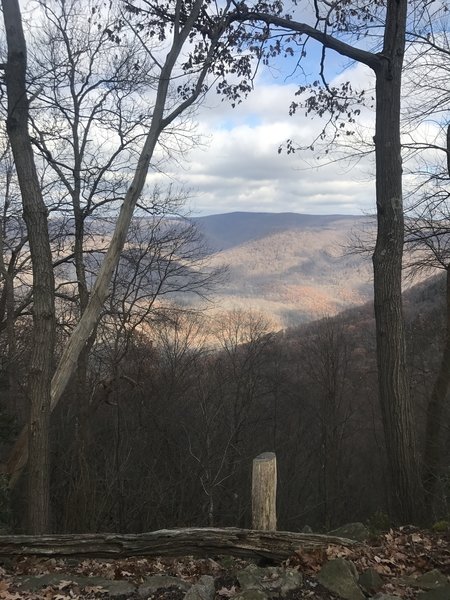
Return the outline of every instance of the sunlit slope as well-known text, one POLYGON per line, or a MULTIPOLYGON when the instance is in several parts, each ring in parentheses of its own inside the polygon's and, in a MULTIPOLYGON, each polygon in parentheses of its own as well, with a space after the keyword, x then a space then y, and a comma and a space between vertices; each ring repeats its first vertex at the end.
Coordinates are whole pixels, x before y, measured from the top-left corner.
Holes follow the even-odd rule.
POLYGON ((232 218, 228 215, 214 216, 213 231, 209 233, 207 220, 201 224, 210 243, 214 239, 226 249, 213 254, 212 261, 215 266, 228 265, 229 271, 228 281, 217 290, 214 297, 216 305, 228 309, 233 307, 261 310, 283 327, 329 314, 334 314, 344 309, 367 301, 371 296, 371 262, 349 252, 350 238, 364 222, 360 217, 289 215, 256 215, 252 220, 252 213, 233 213, 232 218), (228 217, 223 221, 224 229, 219 228, 221 216, 228 217), (247 231, 242 225, 242 220, 249 225, 247 231))

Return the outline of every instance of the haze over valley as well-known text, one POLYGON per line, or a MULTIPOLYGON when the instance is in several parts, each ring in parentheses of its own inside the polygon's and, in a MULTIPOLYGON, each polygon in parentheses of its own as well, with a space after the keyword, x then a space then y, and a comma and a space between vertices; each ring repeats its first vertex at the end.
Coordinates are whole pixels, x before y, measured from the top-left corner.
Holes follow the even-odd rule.
POLYGON ((372 294, 371 262, 368 258, 349 252, 349 245, 353 236, 367 224, 367 217, 342 215, 305 215, 293 213, 255 213, 236 212, 202 217, 194 219, 212 252, 211 259, 212 266, 228 265, 228 275, 225 282, 216 287, 212 297, 216 309, 225 310, 235 308, 260 311, 272 320, 275 327, 282 328, 336 313, 369 300, 372 294))

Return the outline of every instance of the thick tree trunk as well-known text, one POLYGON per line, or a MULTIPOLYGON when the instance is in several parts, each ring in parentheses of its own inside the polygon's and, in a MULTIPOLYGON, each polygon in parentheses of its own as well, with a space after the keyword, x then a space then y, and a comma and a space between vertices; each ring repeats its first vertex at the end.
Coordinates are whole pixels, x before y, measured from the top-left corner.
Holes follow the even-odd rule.
MULTIPOLYGON (((202 0, 195 0, 186 19, 174 29, 172 43, 160 72, 151 125, 138 161, 133 178, 123 201, 109 247, 98 273, 84 313, 72 333, 61 357, 51 383, 50 411, 57 405, 70 379, 77 369, 79 357, 96 326, 107 295, 113 272, 117 265, 124 245, 134 209, 144 187, 151 160, 160 135, 164 129, 195 102, 204 92, 204 82, 209 69, 209 61, 215 52, 222 30, 218 28, 216 38, 212 41, 210 50, 189 97, 181 101, 167 114, 166 103, 174 68, 202 8, 202 0)), ((6 472, 9 476, 11 487, 16 483, 24 466, 28 461, 29 451, 26 437, 22 431, 15 445, 6 466, 6 472)), ((14 0, 3 0, 5 5, 12 4, 14 0)))
POLYGON ((379 394, 385 434, 391 487, 392 507, 398 520, 404 522, 413 521, 421 512, 422 491, 419 482, 416 454, 415 429, 406 370, 406 354, 401 289, 401 277, 404 231, 402 188, 402 169, 400 135, 400 111, 401 81, 403 62, 408 0, 388 0, 386 6, 386 19, 382 52, 377 54, 357 48, 304 23, 299 23, 289 19, 256 13, 245 14, 242 19, 252 18, 306 35, 341 54, 366 65, 373 69, 376 75, 376 188, 378 231, 376 247, 373 255, 375 308, 379 394))
POLYGON ((30 455, 28 474, 28 526, 30 531, 37 534, 48 531, 49 521, 49 448, 50 386, 52 370, 55 329, 54 282, 52 259, 47 226, 47 210, 43 200, 36 171, 31 143, 28 132, 28 102, 26 90, 26 47, 22 27, 20 9, 17 0, 2 0, 3 12, 8 48, 8 58, 6 68, 6 83, 8 98, 8 109, 7 128, 22 196, 24 218, 27 226, 33 271, 33 335, 31 359, 28 378, 28 394, 30 405, 28 436, 30 455))
POLYGON ((10 202, 10 191, 12 176, 13 178, 12 168, 7 168, 4 194, 4 208, 2 216, 0 218, 0 274, 2 275, 4 283, 2 292, 0 296, 0 321, 6 321, 7 349, 8 347, 7 364, 8 392, 5 399, 2 399, 1 408, 6 408, 9 414, 14 415, 19 415, 18 391, 16 369, 14 365, 16 358, 17 347, 15 325, 15 294, 14 290, 15 268, 16 258, 19 246, 11 253, 9 264, 5 263, 5 242, 7 222, 8 217, 7 213, 10 202))
POLYGON ((425 440, 423 466, 423 485, 425 493, 425 503, 426 513, 429 518, 433 518, 436 501, 437 483, 439 478, 442 452, 441 432, 446 399, 450 383, 450 267, 448 267, 446 273, 446 339, 439 372, 435 381, 430 399, 427 407, 425 440))
POLYGON ((397 519, 403 523, 415 521, 420 513, 420 491, 416 453, 414 416, 409 391, 406 364, 406 354, 402 300, 401 279, 404 231, 402 188, 402 166, 400 136, 400 112, 401 78, 405 40, 407 0, 390 0, 388 4, 384 42, 380 63, 376 70, 376 187, 378 234, 373 258, 374 276, 374 303, 375 307, 379 393, 386 442, 390 479, 392 508, 397 519))
MULTIPOLYGON (((434 518, 435 512, 437 485, 440 473, 442 448, 441 434, 445 403, 450 384, 450 266, 447 266, 446 273, 446 334, 445 345, 441 361, 440 369, 436 378, 427 408, 423 466, 423 474, 422 479, 425 495, 425 507, 427 516, 434 518)), ((450 124, 447 128, 447 171, 450 178, 450 124)))
POLYGON ((284 560, 300 548, 310 549, 325 548, 331 544, 350 547, 359 545, 355 541, 333 536, 269 531, 260 531, 232 528, 220 529, 206 528, 163 530, 135 535, 103 534, 59 535, 34 537, 30 536, 0 536, 0 556, 24 555, 49 556, 75 556, 116 558, 135 556, 169 556, 173 557, 186 555, 207 556, 222 554, 243 557, 262 557, 277 560, 284 560))

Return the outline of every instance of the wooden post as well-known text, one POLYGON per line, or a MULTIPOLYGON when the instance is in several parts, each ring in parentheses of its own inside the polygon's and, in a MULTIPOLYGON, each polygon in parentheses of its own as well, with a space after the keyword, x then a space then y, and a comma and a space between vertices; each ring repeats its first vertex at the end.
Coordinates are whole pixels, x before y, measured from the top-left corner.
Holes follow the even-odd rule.
POLYGON ((276 455, 272 452, 267 452, 259 455, 253 460, 252 481, 252 528, 258 530, 276 530, 277 526, 276 509, 277 468, 276 463, 276 455))

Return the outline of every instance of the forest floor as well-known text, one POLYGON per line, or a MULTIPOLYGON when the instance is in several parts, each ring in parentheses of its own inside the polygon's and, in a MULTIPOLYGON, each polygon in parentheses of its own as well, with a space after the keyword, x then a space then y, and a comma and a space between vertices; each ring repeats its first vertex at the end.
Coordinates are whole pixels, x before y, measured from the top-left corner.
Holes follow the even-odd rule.
POLYGON ((183 600, 188 595, 190 600, 282 600, 334 600, 346 597, 332 592, 319 582, 324 564, 337 559, 353 564, 358 574, 370 571, 372 583, 366 588, 359 582, 360 598, 390 597, 406 600, 450 599, 450 534, 430 532, 411 527, 404 527, 378 536, 351 548, 332 546, 311 550, 298 549, 290 558, 279 565, 250 566, 255 562, 223 556, 204 558, 183 557, 174 559, 160 558, 133 558, 112 560, 92 559, 74 559, 22 557, 0 559, 0 600, 40 600, 117 599, 183 600), (273 581, 281 571, 298 577, 296 587, 276 588, 273 581), (251 577, 243 577, 242 572, 252 573, 251 577), (249 591, 259 587, 259 591, 252 595, 249 591), (255 584, 255 572, 261 579, 255 584))

